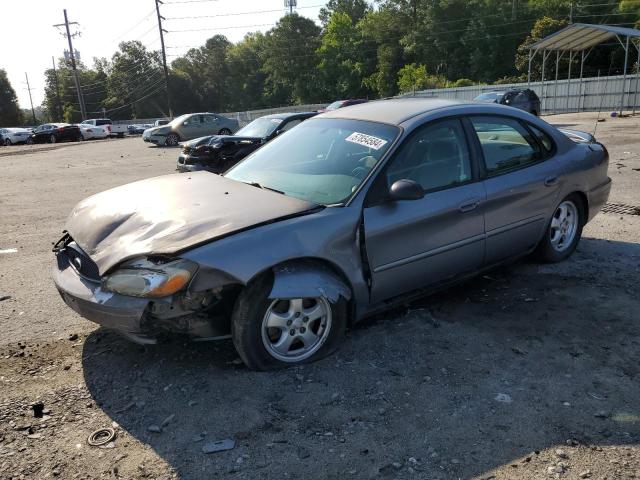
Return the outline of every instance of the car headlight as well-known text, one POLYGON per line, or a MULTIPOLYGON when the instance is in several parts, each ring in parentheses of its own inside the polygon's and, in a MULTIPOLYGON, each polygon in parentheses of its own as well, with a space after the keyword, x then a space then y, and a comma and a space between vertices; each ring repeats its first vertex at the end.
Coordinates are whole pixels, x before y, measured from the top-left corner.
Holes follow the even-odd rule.
POLYGON ((124 263, 119 269, 104 279, 103 284, 104 289, 124 295, 140 297, 162 297, 174 294, 186 286, 197 270, 197 264, 186 260, 176 260, 165 263, 158 263, 145 258, 124 263))

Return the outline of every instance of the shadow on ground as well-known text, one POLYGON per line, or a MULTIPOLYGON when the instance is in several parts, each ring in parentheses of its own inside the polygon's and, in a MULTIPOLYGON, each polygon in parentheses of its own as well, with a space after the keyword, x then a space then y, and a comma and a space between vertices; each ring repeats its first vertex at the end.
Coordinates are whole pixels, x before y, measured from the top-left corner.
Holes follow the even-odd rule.
POLYGON ((184 479, 207 479, 217 476, 239 478, 357 478, 383 477, 456 478, 478 477, 499 466, 513 464, 514 473, 527 467, 517 459, 571 440, 590 445, 640 444, 640 325, 637 319, 640 301, 629 287, 638 270, 618 270, 608 257, 615 257, 616 248, 640 262, 640 245, 587 239, 575 257, 558 269, 525 263, 498 270, 457 287, 368 320, 353 329, 339 353, 312 365, 269 373, 250 372, 239 363, 231 342, 211 344, 174 343, 142 349, 113 334, 98 330, 84 343, 84 377, 97 404, 131 435, 152 448, 184 479), (237 443, 232 451, 207 455, 200 451, 206 441, 234 438, 237 443), (149 425, 160 425, 169 418, 161 433, 149 432, 149 425), (611 276, 596 273, 607 270, 611 276))

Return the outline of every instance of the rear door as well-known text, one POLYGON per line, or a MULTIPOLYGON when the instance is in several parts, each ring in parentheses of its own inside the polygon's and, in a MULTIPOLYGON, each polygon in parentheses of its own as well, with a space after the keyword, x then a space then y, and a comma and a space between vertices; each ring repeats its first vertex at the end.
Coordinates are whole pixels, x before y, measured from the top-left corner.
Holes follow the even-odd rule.
POLYGON ((405 141, 378 179, 369 194, 364 212, 365 243, 372 277, 371 302, 379 302, 404 293, 450 279, 462 273, 474 270, 481 266, 484 255, 484 221, 481 206, 485 197, 484 188, 474 172, 469 148, 462 123, 459 119, 446 119, 421 127, 405 141), (425 191, 424 198, 417 200, 393 201, 384 196, 392 184, 399 179, 408 179, 419 183, 425 191))
POLYGON ((483 161, 484 188, 487 196, 485 205, 486 253, 485 263, 489 265, 523 253, 535 246, 539 240, 557 200, 559 189, 559 166, 553 155, 553 150, 548 150, 536 140, 527 126, 515 118, 504 116, 472 116, 469 120, 482 153, 483 161))

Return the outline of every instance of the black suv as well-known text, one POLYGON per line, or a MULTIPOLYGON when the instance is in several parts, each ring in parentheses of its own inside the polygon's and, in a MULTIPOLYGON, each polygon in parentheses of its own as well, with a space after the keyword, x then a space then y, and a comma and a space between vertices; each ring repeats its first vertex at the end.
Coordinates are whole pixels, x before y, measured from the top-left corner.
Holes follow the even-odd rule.
POLYGON ((497 90, 483 93, 474 98, 474 101, 489 103, 496 103, 506 105, 526 111, 534 115, 538 116, 541 110, 540 105, 540 100, 536 93, 531 89, 514 88, 505 90, 497 90))

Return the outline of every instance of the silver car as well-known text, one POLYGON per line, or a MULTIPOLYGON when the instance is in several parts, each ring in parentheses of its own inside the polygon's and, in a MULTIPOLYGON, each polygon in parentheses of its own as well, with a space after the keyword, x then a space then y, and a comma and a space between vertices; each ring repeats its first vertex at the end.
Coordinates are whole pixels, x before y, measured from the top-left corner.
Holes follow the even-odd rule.
POLYGON ((207 113, 198 113, 186 114, 178 117, 165 125, 153 127, 144 131, 142 137, 145 142, 149 142, 163 146, 177 146, 180 142, 211 135, 230 135, 239 129, 239 125, 237 120, 225 117, 218 114, 205 112, 207 113))
POLYGON ((587 133, 562 132, 530 114, 509 107, 426 99, 401 99, 367 103, 320 115, 279 136, 221 176, 206 172, 162 176, 115 188, 83 200, 71 212, 64 236, 56 243, 53 279, 65 302, 80 315, 140 342, 155 342, 160 334, 170 332, 208 339, 232 338, 240 357, 251 368, 266 369, 316 360, 337 348, 352 322, 532 252, 545 262, 559 262, 574 252, 584 226, 609 198, 608 151, 587 133))

